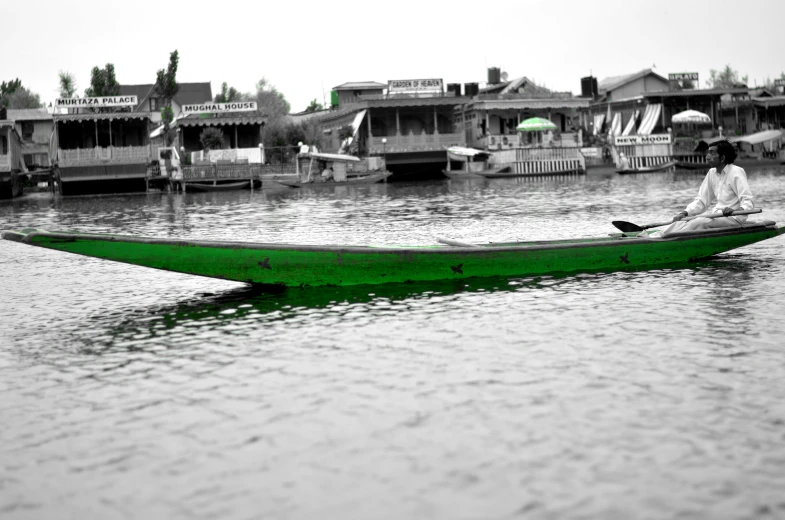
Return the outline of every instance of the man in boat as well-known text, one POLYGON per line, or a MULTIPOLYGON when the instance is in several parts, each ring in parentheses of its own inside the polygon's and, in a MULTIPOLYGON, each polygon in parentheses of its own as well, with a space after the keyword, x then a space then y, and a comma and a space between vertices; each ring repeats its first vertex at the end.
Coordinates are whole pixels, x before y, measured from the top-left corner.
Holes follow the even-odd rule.
POLYGON ((663 231, 663 236, 678 231, 698 230, 738 226, 747 219, 746 215, 730 216, 735 210, 752 210, 754 206, 753 196, 748 184, 746 173, 743 169, 735 165, 736 150, 726 139, 710 144, 705 158, 711 167, 703 181, 696 197, 685 209, 673 218, 673 223, 663 231), (691 215, 698 215, 705 212, 714 215, 722 213, 723 217, 715 218, 702 217, 686 222, 680 220, 691 215))
POLYGON ((328 165, 326 165, 326 167, 322 170, 321 177, 321 182, 329 182, 334 181, 334 173, 332 168, 328 165))
POLYGON ((629 162, 628 158, 627 158, 623 152, 622 151, 619 155, 620 159, 619 160, 619 166, 620 170, 625 171, 630 169, 629 162))

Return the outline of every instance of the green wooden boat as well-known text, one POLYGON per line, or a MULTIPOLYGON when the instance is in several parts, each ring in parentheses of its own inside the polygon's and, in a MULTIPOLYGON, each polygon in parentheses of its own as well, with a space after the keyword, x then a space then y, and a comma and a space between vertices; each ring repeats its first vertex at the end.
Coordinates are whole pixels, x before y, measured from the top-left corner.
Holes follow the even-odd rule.
POLYGON ((432 246, 338 246, 274 244, 150 238, 131 236, 46 231, 31 229, 3 232, 3 238, 37 246, 109 260, 177 272, 261 285, 283 287, 310 286, 337 286, 498 276, 525 276, 586 271, 636 270, 672 264, 685 264, 783 234, 785 226, 769 221, 743 223, 741 227, 679 233, 665 238, 654 238, 633 233, 616 233, 604 237, 479 245, 443 240, 443 244, 432 246))

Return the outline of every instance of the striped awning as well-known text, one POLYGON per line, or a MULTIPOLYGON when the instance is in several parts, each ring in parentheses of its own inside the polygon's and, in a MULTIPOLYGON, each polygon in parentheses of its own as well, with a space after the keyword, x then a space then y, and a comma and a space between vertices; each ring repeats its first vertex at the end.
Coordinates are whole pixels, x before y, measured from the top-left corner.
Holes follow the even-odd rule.
POLYGON ((619 136, 622 132, 622 115, 620 112, 616 112, 613 116, 610 133, 614 136, 619 136))
POLYGON ((640 114, 640 110, 635 110, 632 116, 628 122, 624 130, 621 135, 626 136, 631 135, 635 133, 635 128, 636 122, 640 114))
POLYGON ((662 108, 662 104, 649 104, 646 108, 641 124, 638 130, 638 135, 650 135, 655 127, 659 119, 662 108))
POLYGON ((594 120, 593 135, 599 135, 601 131, 605 118, 605 114, 598 114, 594 116, 594 120))

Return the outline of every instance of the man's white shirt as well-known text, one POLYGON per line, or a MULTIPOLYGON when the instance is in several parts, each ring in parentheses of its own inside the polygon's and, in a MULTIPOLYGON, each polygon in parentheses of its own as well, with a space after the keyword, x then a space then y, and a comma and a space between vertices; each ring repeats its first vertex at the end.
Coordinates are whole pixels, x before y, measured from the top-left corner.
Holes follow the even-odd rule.
MULTIPOLYGON (((688 215, 696 215, 706 212, 713 214, 722 213, 723 208, 730 207, 736 210, 750 210, 754 208, 753 196, 748 184, 745 170, 730 163, 718 175, 715 167, 709 170, 701 185, 697 196, 686 208, 688 215)), ((746 220, 746 215, 733 217, 740 221, 746 220)))

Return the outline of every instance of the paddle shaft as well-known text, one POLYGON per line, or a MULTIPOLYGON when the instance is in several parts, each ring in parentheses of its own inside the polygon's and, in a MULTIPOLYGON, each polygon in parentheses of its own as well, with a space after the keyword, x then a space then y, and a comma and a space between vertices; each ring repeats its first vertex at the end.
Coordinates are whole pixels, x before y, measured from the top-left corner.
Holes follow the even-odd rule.
MULTIPOLYGON (((725 216, 721 213, 717 214, 703 215, 682 218, 678 221, 688 221, 693 220, 699 218, 719 218, 725 216)), ((730 216, 746 215, 760 213, 762 212, 762 209, 758 208, 759 209, 734 211, 730 216)), ((672 220, 667 222, 648 224, 640 226, 642 229, 646 229, 668 225, 674 222, 672 220)))

